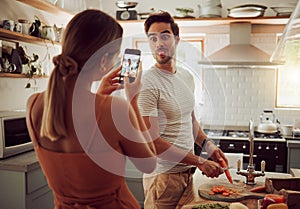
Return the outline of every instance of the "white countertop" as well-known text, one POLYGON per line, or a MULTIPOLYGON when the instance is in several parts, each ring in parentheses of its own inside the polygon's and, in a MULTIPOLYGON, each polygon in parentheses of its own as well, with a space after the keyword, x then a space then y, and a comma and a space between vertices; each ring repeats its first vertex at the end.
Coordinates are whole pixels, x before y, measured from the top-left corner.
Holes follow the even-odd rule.
POLYGON ((27 172, 31 170, 33 170, 39 167, 40 166, 38 160, 34 151, 30 151, 14 156, 3 159, 0 159, 0 170, 5 170, 23 172, 27 172))

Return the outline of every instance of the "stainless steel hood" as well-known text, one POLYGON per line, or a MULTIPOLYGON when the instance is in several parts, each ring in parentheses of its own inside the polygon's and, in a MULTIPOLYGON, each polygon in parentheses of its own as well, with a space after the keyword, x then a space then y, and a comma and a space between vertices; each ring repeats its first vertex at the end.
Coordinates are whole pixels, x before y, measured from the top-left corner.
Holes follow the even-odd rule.
POLYGON ((200 61, 198 64, 219 66, 228 67, 232 66, 233 67, 275 67, 276 65, 270 62, 270 55, 250 44, 251 32, 251 23, 247 22, 234 22, 230 24, 230 44, 208 57, 208 59, 200 61))

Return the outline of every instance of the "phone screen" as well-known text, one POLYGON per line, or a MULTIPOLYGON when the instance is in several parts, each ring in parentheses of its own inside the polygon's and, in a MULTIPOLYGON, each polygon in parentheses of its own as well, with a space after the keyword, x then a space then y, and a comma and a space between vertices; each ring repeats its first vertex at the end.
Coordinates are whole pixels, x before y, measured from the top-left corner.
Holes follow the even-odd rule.
POLYGON ((124 82, 124 77, 127 76, 129 77, 129 81, 132 82, 135 80, 137 73, 140 60, 141 52, 140 50, 136 49, 125 49, 125 52, 122 61, 122 67, 120 75, 120 79, 119 82, 122 83, 124 82))

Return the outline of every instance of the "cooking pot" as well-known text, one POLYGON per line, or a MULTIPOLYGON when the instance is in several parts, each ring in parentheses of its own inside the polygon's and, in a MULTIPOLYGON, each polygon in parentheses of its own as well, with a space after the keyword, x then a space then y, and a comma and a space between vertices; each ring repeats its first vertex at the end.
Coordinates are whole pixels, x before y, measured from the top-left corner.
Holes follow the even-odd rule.
POLYGON ((285 136, 291 136, 293 133, 293 125, 281 125, 279 128, 281 134, 285 136))
POLYGON ((275 115, 272 110, 264 110, 262 114, 260 116, 260 123, 258 124, 257 131, 261 133, 271 134, 272 133, 276 133, 278 130, 278 124, 276 123, 276 119, 275 115))

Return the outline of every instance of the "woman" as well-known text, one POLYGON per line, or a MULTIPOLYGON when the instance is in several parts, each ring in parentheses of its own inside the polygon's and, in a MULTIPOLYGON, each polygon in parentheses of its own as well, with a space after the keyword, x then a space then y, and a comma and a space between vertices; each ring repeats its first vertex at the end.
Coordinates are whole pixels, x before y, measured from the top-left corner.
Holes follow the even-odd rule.
POLYGON ((62 45, 62 53, 58 56, 54 57, 53 61, 55 66, 49 79, 49 83, 46 91, 32 95, 27 101, 27 126, 41 166, 48 181, 49 186, 53 190, 56 209, 82 208, 103 208, 108 209, 125 208, 140 208, 137 202, 127 187, 124 179, 126 158, 128 156, 138 169, 147 173, 152 172, 156 165, 155 150, 147 132, 140 133, 145 128, 137 108, 137 92, 140 88, 140 74, 134 83, 130 84, 128 80, 125 80, 125 89, 130 102, 121 98, 109 96, 114 90, 124 87, 117 84, 120 67, 108 73, 116 61, 120 48, 120 41, 123 31, 121 27, 113 18, 98 10, 86 10, 76 15, 69 23, 66 28, 62 45), (96 94, 92 94, 90 90, 93 81, 101 79, 101 84, 96 94))

